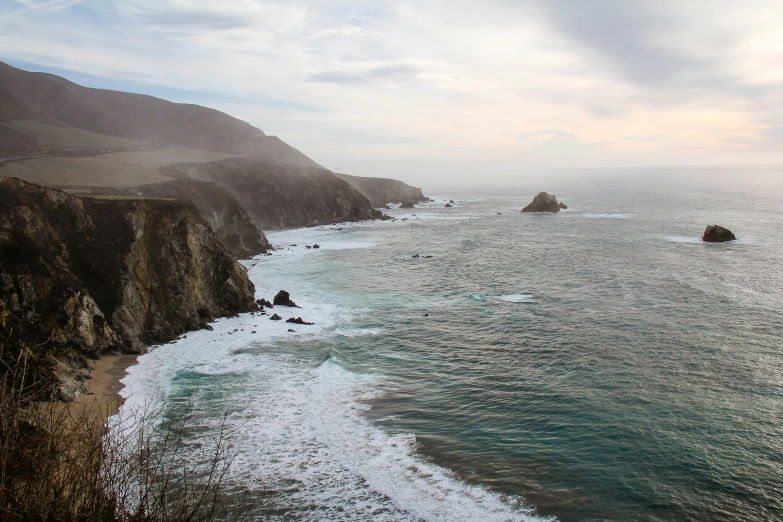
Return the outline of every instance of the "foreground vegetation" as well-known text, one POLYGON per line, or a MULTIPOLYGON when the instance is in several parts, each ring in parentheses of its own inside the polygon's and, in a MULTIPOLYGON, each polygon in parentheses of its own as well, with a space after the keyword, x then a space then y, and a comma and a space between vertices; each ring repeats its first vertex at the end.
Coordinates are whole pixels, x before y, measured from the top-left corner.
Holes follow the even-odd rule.
POLYGON ((256 502, 248 491, 229 491, 225 481, 233 456, 225 442, 225 422, 214 436, 208 451, 210 457, 194 465, 187 464, 185 439, 189 428, 190 409, 172 416, 167 410, 145 407, 123 418, 115 416, 106 421, 111 399, 98 398, 80 405, 54 402, 55 390, 36 377, 33 352, 27 347, 8 339, 0 345, 0 521, 48 521, 52 522, 109 521, 126 522, 244 520, 256 502))

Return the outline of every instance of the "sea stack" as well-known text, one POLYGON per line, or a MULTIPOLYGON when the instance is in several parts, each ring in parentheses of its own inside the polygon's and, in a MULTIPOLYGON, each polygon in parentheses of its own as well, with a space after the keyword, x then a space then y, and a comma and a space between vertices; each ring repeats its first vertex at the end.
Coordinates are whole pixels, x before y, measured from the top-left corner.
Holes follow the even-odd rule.
POLYGON ((736 240, 736 236, 729 230, 719 225, 708 225, 706 228, 702 237, 702 241, 711 243, 722 242, 726 242, 736 240))
POLYGON ((540 212, 556 213, 566 206, 564 205, 561 207, 554 195, 551 195, 545 192, 541 192, 533 198, 530 204, 523 208, 520 212, 529 212, 542 213, 540 212))

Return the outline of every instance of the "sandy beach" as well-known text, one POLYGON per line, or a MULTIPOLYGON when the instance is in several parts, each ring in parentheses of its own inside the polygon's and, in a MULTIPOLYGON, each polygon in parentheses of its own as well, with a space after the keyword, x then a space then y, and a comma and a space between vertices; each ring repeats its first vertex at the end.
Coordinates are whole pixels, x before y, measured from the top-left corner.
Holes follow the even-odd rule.
POLYGON ((102 423, 105 424, 109 417, 116 414, 124 400, 118 393, 124 386, 120 381, 126 374, 127 368, 136 364, 138 355, 107 355, 102 356, 99 360, 94 361, 95 369, 90 372, 92 377, 88 382, 88 393, 79 395, 70 408, 83 409, 102 415, 102 423))

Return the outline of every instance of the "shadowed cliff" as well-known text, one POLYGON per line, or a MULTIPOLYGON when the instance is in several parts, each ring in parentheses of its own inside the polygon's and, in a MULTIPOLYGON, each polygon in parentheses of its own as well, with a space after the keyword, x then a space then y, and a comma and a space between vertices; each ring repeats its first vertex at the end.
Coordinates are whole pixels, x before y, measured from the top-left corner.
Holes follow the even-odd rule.
POLYGON ((248 213, 237 198, 221 187, 213 183, 190 179, 177 179, 165 183, 149 184, 127 189, 92 189, 93 194, 140 196, 150 198, 175 198, 190 201, 198 208, 204 218, 223 243, 235 257, 242 259, 266 252, 270 247, 266 237, 256 226, 248 213))
POLYGON ((139 352, 148 344, 168 341, 191 329, 203 328, 213 318, 254 310, 254 287, 246 272, 211 230, 194 205, 180 200, 82 198, 6 177, 0 179, 0 335, 18 337, 29 349, 29 355, 49 378, 61 380, 61 397, 71 400, 83 387, 78 370, 86 365, 85 355, 96 356, 104 352, 139 352))
POLYGON ((374 208, 382 207, 386 203, 420 202, 429 200, 423 194, 420 188, 408 185, 401 181, 387 178, 376 178, 355 176, 344 174, 335 174, 339 177, 354 187, 367 197, 374 208))
POLYGON ((177 178, 189 178, 212 182, 222 187, 236 197, 251 216, 258 227, 271 230, 318 225, 335 222, 354 221, 383 218, 383 214, 373 208, 369 201, 363 194, 328 170, 320 168, 305 168, 288 165, 275 164, 244 158, 230 158, 222 161, 206 163, 177 163, 161 168, 162 174, 177 178))

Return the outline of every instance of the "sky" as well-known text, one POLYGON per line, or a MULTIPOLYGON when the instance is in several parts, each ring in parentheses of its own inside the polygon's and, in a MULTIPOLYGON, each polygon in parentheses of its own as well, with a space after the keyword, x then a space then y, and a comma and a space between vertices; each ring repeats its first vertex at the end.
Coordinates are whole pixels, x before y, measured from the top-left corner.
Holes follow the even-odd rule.
POLYGON ((231 0, 0 0, 0 60, 25 69, 53 72, 84 85, 150 94, 175 101, 200 104, 227 112, 283 139, 326 167, 339 172, 413 180, 448 176, 478 181, 544 169, 646 166, 768 164, 783 163, 783 2, 776 0, 639 1, 635 0, 419 0, 415 2, 374 0, 302 1, 231 0))

